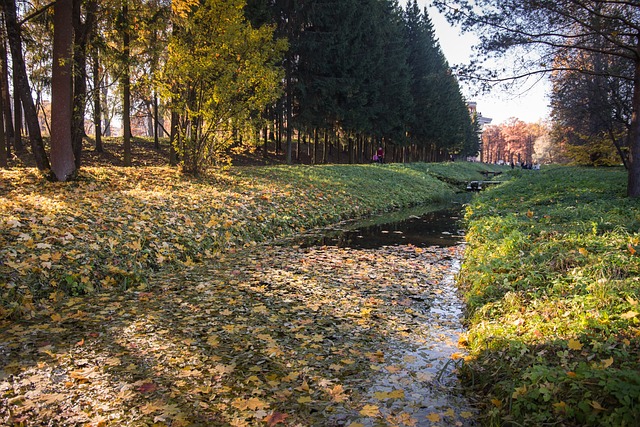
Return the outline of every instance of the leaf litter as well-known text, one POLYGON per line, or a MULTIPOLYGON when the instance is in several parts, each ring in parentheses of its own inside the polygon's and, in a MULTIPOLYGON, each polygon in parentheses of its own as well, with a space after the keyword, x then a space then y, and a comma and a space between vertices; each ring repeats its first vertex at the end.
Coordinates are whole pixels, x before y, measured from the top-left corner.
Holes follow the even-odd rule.
POLYGON ((454 369, 464 360, 456 346, 462 308, 453 281, 463 246, 423 248, 409 245, 357 250, 332 246, 312 247, 259 245, 227 253, 184 270, 155 272, 144 287, 70 299, 46 316, 4 324, 0 330, 0 421, 6 425, 57 425, 254 426, 390 426, 473 425, 474 411, 457 388, 454 369))

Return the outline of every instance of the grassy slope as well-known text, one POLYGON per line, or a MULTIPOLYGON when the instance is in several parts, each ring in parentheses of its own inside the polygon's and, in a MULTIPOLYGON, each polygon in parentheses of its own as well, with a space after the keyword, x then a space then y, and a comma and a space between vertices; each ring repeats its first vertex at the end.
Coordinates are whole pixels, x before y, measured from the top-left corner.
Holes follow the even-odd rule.
POLYGON ((67 295, 79 295, 96 290, 123 289, 144 284, 149 270, 174 269, 216 257, 219 252, 351 218, 418 203, 437 202, 453 198, 457 189, 434 177, 432 173, 452 184, 482 177, 478 172, 487 166, 457 163, 432 165, 362 165, 238 167, 200 179, 191 179, 181 175, 174 169, 159 167, 124 168, 110 167, 84 167, 77 182, 51 184, 42 180, 34 169, 0 170, 0 318, 29 315, 48 300, 55 301, 67 295))
POLYGON ((521 178, 481 194, 468 209, 468 246, 460 279, 466 291, 470 309, 468 344, 471 355, 464 371, 470 384, 486 398, 487 424, 538 425, 636 425, 640 411, 640 335, 638 302, 640 298, 640 202, 625 198, 626 173, 620 170, 556 168, 542 171, 516 171, 521 178))

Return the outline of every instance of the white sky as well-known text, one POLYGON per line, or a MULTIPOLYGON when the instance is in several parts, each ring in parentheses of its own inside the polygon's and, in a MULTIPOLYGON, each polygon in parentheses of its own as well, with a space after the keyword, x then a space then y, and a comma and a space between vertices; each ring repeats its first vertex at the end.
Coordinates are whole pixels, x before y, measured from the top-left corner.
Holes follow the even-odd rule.
MULTIPOLYGON (((523 94, 511 94, 494 89, 490 94, 473 96, 473 92, 466 82, 461 82, 462 93, 468 100, 477 102, 477 110, 485 117, 493 119, 492 124, 500 124, 513 116, 525 122, 536 122, 547 117, 549 113, 548 102, 548 94, 550 89, 547 81, 537 84, 523 94)), ((443 16, 438 13, 437 9, 429 7, 428 12, 434 26, 436 34, 444 54, 451 66, 468 62, 471 51, 471 46, 476 43, 474 37, 468 34, 461 35, 459 29, 450 25, 443 16)), ((421 9, 428 5, 431 0, 418 0, 421 9)))

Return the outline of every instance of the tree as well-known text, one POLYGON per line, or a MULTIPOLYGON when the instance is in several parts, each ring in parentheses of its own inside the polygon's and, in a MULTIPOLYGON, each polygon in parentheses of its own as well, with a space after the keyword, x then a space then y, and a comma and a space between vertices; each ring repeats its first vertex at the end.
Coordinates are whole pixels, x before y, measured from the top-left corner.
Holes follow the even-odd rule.
MULTIPOLYGON (((433 25, 426 9, 420 11, 416 0, 408 2, 405 14, 407 41, 409 48, 409 65, 412 75, 411 92, 414 106, 409 124, 409 136, 415 142, 430 149, 432 159, 443 158, 445 151, 452 153, 461 153, 465 141, 473 135, 471 119, 457 81, 453 75, 436 39, 433 25)), ((473 148, 470 144, 464 151, 473 152, 473 148)), ((476 151, 478 140, 476 135, 476 151)))
POLYGON ((273 41, 273 28, 265 26, 255 29, 243 18, 243 0, 226 1, 216 0, 205 0, 201 2, 184 0, 173 2, 174 33, 170 42, 169 55, 164 74, 164 95, 172 100, 171 109, 178 114, 176 150, 181 154, 183 170, 188 173, 197 174, 210 164, 220 160, 220 155, 231 143, 233 126, 250 120, 253 113, 262 111, 266 105, 278 97, 282 75, 280 64, 287 43, 273 41))
POLYGON ((66 181, 75 175, 76 169, 72 144, 73 92, 73 34, 71 30, 73 21, 73 0, 58 0, 54 7, 54 35, 51 96, 52 108, 51 117, 52 121, 51 136, 51 161, 52 171, 58 181, 66 181))
POLYGON ((84 127, 87 99, 87 64, 88 46, 92 31, 95 29, 94 22, 96 18, 98 4, 97 0, 85 0, 86 6, 84 12, 84 21, 82 18, 82 0, 74 0, 73 11, 73 32, 74 36, 73 47, 73 65, 74 69, 73 78, 73 102, 72 145, 76 168, 81 168, 82 143, 86 133, 84 127))
POLYGON ((0 168, 8 168, 8 146, 4 123, 4 116, 2 113, 4 106, 4 101, 2 96, 0 96, 0 168))
MULTIPOLYGON (((22 40, 20 24, 17 19, 17 12, 15 0, 3 0, 2 4, 4 14, 8 40, 11 52, 16 93, 14 95, 15 99, 19 100, 25 112, 25 118, 28 128, 32 151, 38 168, 41 172, 48 173, 51 168, 44 146, 39 124, 37 111, 32 97, 28 79, 27 70, 22 50, 22 40)), ((16 131, 16 139, 19 138, 19 129, 17 126, 16 131)))
POLYGON ((505 151, 506 143, 500 126, 494 125, 489 125, 484 128, 482 135, 482 148, 481 161, 488 163, 495 163, 501 160, 505 161, 505 151))
MULTIPOLYGON (((450 22, 462 25, 463 30, 471 31, 480 38, 478 52, 487 59, 501 56, 509 52, 518 54, 514 61, 513 75, 507 76, 501 75, 501 67, 487 68, 490 72, 482 77, 483 81, 493 84, 498 82, 544 74, 554 70, 570 69, 580 72, 593 73, 592 71, 574 68, 569 64, 557 63, 553 59, 564 52, 580 52, 587 51, 626 61, 633 70, 633 76, 621 75, 614 69, 603 69, 600 75, 633 82, 632 115, 629 131, 630 150, 627 194, 631 197, 640 197, 640 56, 638 52, 640 48, 640 3, 633 1, 573 0, 459 0, 455 2, 444 0, 435 0, 434 5, 447 16, 450 22)), ((465 70, 477 75, 477 68, 465 70)))
POLYGON ((132 166, 131 139, 131 110, 130 106, 131 102, 131 76, 130 72, 131 50, 131 31, 129 17, 129 0, 122 0, 120 19, 120 28, 122 37, 121 66, 122 68, 121 73, 122 103, 123 113, 122 111, 123 134, 123 161, 125 166, 132 166))
POLYGON ((609 77, 602 74, 603 69, 619 69, 618 74, 632 76, 633 72, 628 61, 621 61, 616 57, 604 57, 600 54, 585 51, 556 57, 556 62, 570 63, 572 67, 590 71, 590 73, 578 72, 571 70, 559 70, 553 73, 551 77, 553 88, 551 99, 552 113, 554 120, 555 133, 563 143, 567 154, 577 163, 592 165, 609 165, 623 163, 627 168, 628 148, 626 136, 628 132, 632 116, 631 108, 633 88, 630 80, 609 77))

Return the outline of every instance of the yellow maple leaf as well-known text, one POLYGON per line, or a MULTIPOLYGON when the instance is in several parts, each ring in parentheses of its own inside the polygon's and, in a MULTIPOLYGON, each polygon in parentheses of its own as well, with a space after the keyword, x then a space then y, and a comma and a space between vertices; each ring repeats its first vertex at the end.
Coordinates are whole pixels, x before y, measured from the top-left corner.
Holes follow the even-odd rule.
POLYGON ((375 392, 373 395, 375 399, 381 400, 385 400, 389 398, 389 394, 388 392, 380 391, 379 392, 375 392))
POLYGON ((401 399, 405 398, 405 394, 404 390, 400 389, 397 389, 392 391, 388 393, 389 398, 394 399, 401 399))
POLYGON ((636 317, 640 313, 633 311, 629 311, 619 316, 623 319, 628 320, 636 317))
POLYGON ((608 358, 610 359, 606 359, 601 361, 602 365, 602 367, 606 369, 612 365, 614 361, 613 357, 608 358))
POLYGON ((583 346, 583 344, 579 341, 578 340, 570 339, 568 342, 568 348, 572 350, 582 350, 583 346))
POLYGON ((247 402, 247 408, 251 410, 256 410, 265 409, 269 407, 269 404, 263 401, 256 397, 251 397, 247 402))
POLYGON ((554 409, 559 412, 564 412, 566 409, 567 404, 563 401, 556 403, 553 404, 554 409))
POLYGON ((434 422, 439 422, 441 421, 441 417, 439 414, 435 413, 430 413, 426 418, 430 421, 436 423, 434 422))
POLYGON ((206 343, 212 347, 218 347, 219 345, 219 340, 217 336, 212 336, 209 336, 206 343))
POLYGON ((301 386, 297 387, 296 390, 301 391, 307 392, 311 389, 310 388, 307 381, 305 380, 304 380, 301 386))
POLYGON ((299 403, 303 403, 302 404, 306 403, 310 403, 312 402, 312 398, 309 396, 303 396, 297 399, 298 404, 299 403))
POLYGON ((141 406, 140 409, 141 413, 147 415, 156 412, 160 411, 163 407, 162 405, 157 403, 158 402, 154 402, 141 406))
POLYGON ((237 398, 232 401, 231 406, 241 411, 248 409, 247 400, 241 398, 237 398))
POLYGON ((333 401, 338 402, 342 402, 348 399, 348 396, 346 395, 342 385, 338 384, 339 385, 336 385, 332 388, 328 390, 328 391, 331 396, 333 401))
POLYGON ((374 405, 365 405, 359 412, 362 416, 376 417, 380 415, 379 408, 378 406, 374 405))

